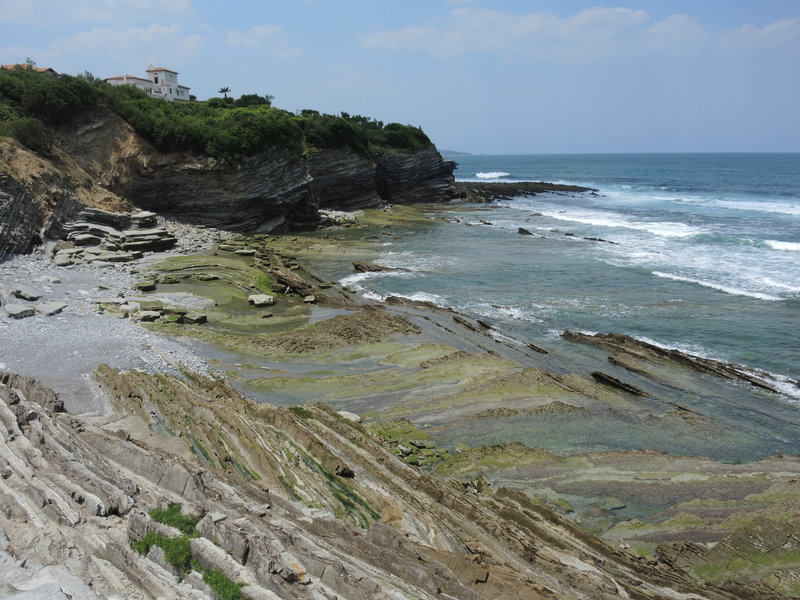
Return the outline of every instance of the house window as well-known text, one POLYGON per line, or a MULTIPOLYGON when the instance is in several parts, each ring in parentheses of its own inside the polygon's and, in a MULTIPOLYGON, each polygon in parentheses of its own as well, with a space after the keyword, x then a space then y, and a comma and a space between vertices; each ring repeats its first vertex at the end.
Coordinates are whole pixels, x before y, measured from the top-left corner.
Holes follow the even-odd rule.
POLYGON ((156 83, 157 85, 158 81, 158 76, 154 76, 154 83, 156 83))

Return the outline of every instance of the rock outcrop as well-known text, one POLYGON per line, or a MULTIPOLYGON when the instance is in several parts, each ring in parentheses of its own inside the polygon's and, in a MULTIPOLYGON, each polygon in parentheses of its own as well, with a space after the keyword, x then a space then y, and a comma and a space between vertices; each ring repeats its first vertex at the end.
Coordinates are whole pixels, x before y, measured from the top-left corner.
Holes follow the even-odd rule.
POLYGON ((78 214, 76 219, 63 224, 63 229, 68 232, 65 239, 66 244, 57 244, 54 248, 54 260, 57 266, 65 266, 87 262, 128 262, 143 257, 142 252, 162 251, 172 248, 178 240, 164 228, 157 226, 157 219, 155 213, 142 211, 132 213, 108 211, 96 208, 85 208, 78 214))
POLYGON ((85 206, 117 209, 137 208, 177 218, 188 223, 203 224, 231 231, 268 232, 294 227, 315 226, 324 220, 318 208, 350 210, 375 206, 383 202, 446 201, 456 196, 452 161, 444 161, 432 145, 418 152, 379 155, 373 160, 346 149, 316 151, 306 154, 273 148, 229 166, 208 157, 186 153, 160 153, 121 118, 100 108, 79 117, 74 123, 60 132, 58 147, 52 160, 36 156, 9 139, 0 149, 7 160, 0 162, 0 259, 11 254, 28 252, 46 237, 62 237, 61 225, 85 206))
POLYGON ((104 186, 143 209, 175 216, 183 220, 236 231, 272 231, 291 226, 306 226, 320 222, 319 208, 353 209, 373 206, 381 202, 440 201, 454 197, 452 173, 456 164, 442 159, 433 146, 416 153, 384 155, 373 161, 347 149, 316 151, 305 156, 274 149, 244 160, 235 166, 225 165, 209 158, 182 153, 160 153, 138 135, 123 121, 110 113, 96 112, 84 117, 69 134, 67 150, 84 169, 104 186))
POLYGON ((651 361, 666 360, 686 366, 699 372, 711 374, 722 378, 745 383, 776 393, 780 393, 776 387, 774 377, 767 372, 747 370, 737 365, 687 354, 676 349, 665 348, 624 335, 612 333, 590 335, 569 331, 562 333, 564 339, 576 342, 595 345, 616 353, 608 361, 632 371, 639 370, 634 361, 651 361))
POLYGON ((397 153, 380 155, 376 159, 376 189, 382 200, 392 203, 437 202, 451 200, 456 196, 453 173, 456 167, 456 162, 443 159, 433 145, 415 153, 397 153))
POLYGON ((361 156, 349 149, 315 152, 308 157, 309 172, 312 178, 310 186, 313 195, 317 198, 320 209, 351 210, 375 206, 383 201, 376 190, 375 163, 371 160, 361 156))
POLYGON ((245 401, 227 384, 194 376, 188 379, 134 372, 123 374, 102 367, 97 376, 98 389, 117 410, 93 422, 63 413, 56 395, 27 378, 5 375, 0 380, 0 506, 0 560, 13 568, 0 570, 0 587, 13 593, 22 590, 14 582, 47 581, 49 597, 93 597, 79 584, 91 582, 92 595, 137 599, 214 597, 200 571, 214 571, 214 579, 242 585, 240 592, 244 598, 591 598, 595 599, 700 597, 718 600, 735 598, 738 594, 694 582, 675 571, 647 566, 612 548, 520 493, 439 480, 410 466, 383 447, 361 425, 343 419, 326 407, 307 407, 299 413, 245 401), (151 510, 181 503, 191 535, 166 523, 151 510))
POLYGON ((572 185, 543 182, 491 182, 465 181, 454 184, 459 195, 470 202, 491 202, 497 200, 506 200, 521 196, 533 196, 545 193, 567 194, 580 193, 597 193, 597 189, 572 185))
POLYGON ((66 178, 45 167, 46 163, 9 141, 0 143, 0 156, 12 158, 23 155, 25 159, 41 164, 35 167, 41 167, 38 173, 25 178, 16 173, 16 179, 11 173, 11 169, 4 171, 2 159, 0 159, 0 261, 13 254, 27 253, 42 242, 45 236, 58 236, 60 225, 80 209, 81 201, 69 188, 66 178))

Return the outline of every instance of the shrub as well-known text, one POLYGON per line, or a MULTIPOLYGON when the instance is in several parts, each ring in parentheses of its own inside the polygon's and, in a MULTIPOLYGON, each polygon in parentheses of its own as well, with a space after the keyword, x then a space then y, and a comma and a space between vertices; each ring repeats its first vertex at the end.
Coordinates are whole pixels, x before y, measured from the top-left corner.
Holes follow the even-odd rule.
POLYGON ((22 118, 11 122, 10 129, 11 135, 28 148, 34 151, 51 157, 55 140, 54 132, 40 120, 35 118, 22 118))
POLYGON ((161 151, 187 151, 205 154, 222 161, 234 162, 271 148, 277 148, 300 155, 306 147, 321 149, 349 148, 367 158, 384 151, 416 151, 431 143, 419 128, 395 123, 385 124, 372 118, 344 113, 339 117, 307 109, 295 115, 271 107, 272 95, 243 94, 239 99, 212 98, 206 102, 169 102, 151 96, 132 86, 111 86, 87 72, 75 77, 64 75, 56 77, 21 68, 12 70, 0 70, 0 135, 11 133, 11 123, 19 119, 30 119, 19 125, 18 139, 30 147, 44 153, 52 152, 52 138, 46 128, 64 124, 88 108, 105 107, 117 114, 161 151))
POLYGON ((304 111, 297 119, 305 137, 306 143, 310 146, 321 149, 334 149, 347 147, 364 156, 371 156, 369 144, 363 129, 343 118, 330 115, 321 115, 312 111, 304 111))

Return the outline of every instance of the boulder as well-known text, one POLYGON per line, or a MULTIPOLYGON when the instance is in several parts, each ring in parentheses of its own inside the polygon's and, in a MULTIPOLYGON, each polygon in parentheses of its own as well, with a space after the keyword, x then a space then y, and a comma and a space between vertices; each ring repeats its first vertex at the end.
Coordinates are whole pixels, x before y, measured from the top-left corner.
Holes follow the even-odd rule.
POLYGON ((362 423, 362 418, 357 414, 352 412, 346 411, 337 411, 337 414, 341 417, 349 421, 356 423, 362 423))
POLYGON ((157 286, 157 282, 152 280, 148 281, 144 281, 135 283, 132 287, 138 290, 143 291, 151 291, 155 290, 157 286))
POLYGON ((154 311, 142 310, 137 315, 139 321, 148 322, 153 322, 161 317, 162 313, 158 311, 154 311))
POLYGON ((14 297, 25 300, 32 301, 36 301, 41 297, 41 293, 33 289, 26 286, 20 285, 12 289, 11 293, 14 297))
POLYGON ((56 266, 60 266, 64 267, 73 264, 73 256, 76 254, 73 252, 69 252, 62 250, 57 253, 54 257, 54 262, 56 266))
POLYGON ((130 227, 133 229, 146 229, 156 227, 157 223, 157 214, 149 211, 140 211, 130 215, 130 227))
POLYGON ((128 228, 131 224, 131 215, 127 213, 122 213, 109 211, 97 208, 86 207, 81 212, 81 217, 85 220, 110 226, 116 229, 123 229, 128 228))
POLYGON ((248 296, 248 302, 255 306, 270 306, 275 304, 274 296, 266 294, 252 294, 248 296))
POLYGON ((189 311, 183 315, 183 322, 189 324, 202 324, 207 322, 207 315, 194 311, 189 311))
POLYGON ((79 246, 92 245, 99 245, 103 240, 99 237, 90 233, 80 232, 72 232, 66 238, 79 246))
POLYGON ((32 316, 36 313, 34 306, 29 305, 25 305, 14 303, 7 303, 4 308, 7 315, 12 318, 16 319, 20 319, 32 316))
POLYGON ((65 303, 54 301, 46 302, 36 305, 35 310, 40 314, 47 316, 53 316, 62 312, 67 305, 65 303))

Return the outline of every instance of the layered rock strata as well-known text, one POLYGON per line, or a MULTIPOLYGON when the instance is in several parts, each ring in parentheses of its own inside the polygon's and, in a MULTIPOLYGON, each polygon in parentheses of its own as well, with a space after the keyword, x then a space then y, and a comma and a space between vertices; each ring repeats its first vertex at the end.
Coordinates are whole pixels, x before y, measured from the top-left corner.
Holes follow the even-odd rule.
POLYGON ((13 594, 36 582, 48 586, 49 597, 213 598, 199 571, 211 569, 238 585, 243 598, 592 598, 687 598, 732 599, 737 595, 692 582, 669 570, 651 568, 611 548, 519 493, 437 480, 408 465, 378 444, 360 425, 338 417, 325 407, 307 407, 302 414, 247 402, 226 384, 201 378, 181 379, 100 369, 98 388, 118 411, 94 423, 63 413, 57 396, 30 379, 4 374, 0 379, 0 474, 2 561, 13 564, 13 581, 8 571, 0 570, 0 584, 13 594), (175 555, 152 546, 145 556, 131 546, 151 533, 186 545, 194 561, 191 572, 176 568, 175 555), (181 502, 183 514, 196 516, 192 538, 156 520, 150 509, 162 508, 181 502), (362 524, 361 528, 333 518, 335 505, 362 524))
POLYGON ((70 132, 67 152, 93 177, 110 190, 128 199, 140 208, 178 217, 184 220, 236 231, 272 231, 291 226, 305 226, 320 222, 319 207, 351 209, 377 205, 381 202, 441 201, 454 197, 452 173, 456 163, 444 161, 433 146, 416 153, 386 155, 377 157, 374 162, 347 149, 325 150, 303 155, 272 149, 242 161, 235 166, 223 165, 210 158, 176 153, 162 154, 136 135, 130 126, 114 115, 97 112, 86 116, 70 132))
POLYGON ((380 155, 376 159, 376 188, 379 196, 386 202, 400 204, 418 202, 440 202, 453 199, 456 195, 452 173, 456 167, 456 162, 443 159, 433 145, 416 153, 397 153, 380 155))
POLYGON ((66 266, 83 262, 128 262, 143 257, 142 252, 150 252, 168 250, 177 243, 177 239, 163 227, 158 227, 155 213, 144 211, 129 213, 120 213, 94 208, 85 208, 77 216, 78 218, 65 224, 67 248, 62 244, 55 245, 54 260, 58 266, 66 266))

